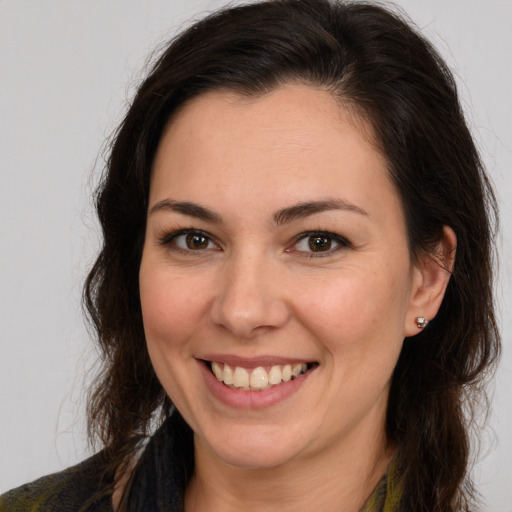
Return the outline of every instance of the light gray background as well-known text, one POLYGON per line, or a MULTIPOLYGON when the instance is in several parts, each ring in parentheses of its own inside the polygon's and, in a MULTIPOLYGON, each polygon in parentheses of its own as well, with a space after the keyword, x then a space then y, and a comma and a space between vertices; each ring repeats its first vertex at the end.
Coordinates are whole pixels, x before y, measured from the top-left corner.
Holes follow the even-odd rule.
MULTIPOLYGON (((0 0, 0 152, 1 162, 0 221, 0 492, 78 461, 88 454, 85 437, 83 388, 96 357, 82 320, 80 298, 82 281, 98 246, 97 228, 90 202, 90 191, 102 163, 98 151, 121 117, 134 86, 140 81, 145 60, 155 46, 204 13, 225 3, 218 0, 117 1, 95 0, 0 0)), ((512 0, 400 0, 399 4, 436 44, 455 72, 471 124, 498 192, 502 216, 501 263, 498 292, 501 325, 505 344, 502 364, 497 376, 493 412, 482 450, 487 456, 476 466, 476 476, 490 512, 512 512, 512 350, 510 345, 512 296, 511 260, 512 250, 512 134, 512 102, 510 92, 512 80, 512 0)))

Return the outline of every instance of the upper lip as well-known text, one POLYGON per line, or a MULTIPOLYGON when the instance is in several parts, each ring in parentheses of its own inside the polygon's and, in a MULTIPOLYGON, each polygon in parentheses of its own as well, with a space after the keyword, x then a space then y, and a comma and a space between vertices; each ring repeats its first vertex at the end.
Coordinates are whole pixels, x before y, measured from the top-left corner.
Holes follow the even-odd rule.
POLYGON ((309 359, 282 356, 266 355, 249 357, 245 357, 229 354, 206 354, 196 359, 204 360, 209 362, 213 361, 226 364, 232 367, 242 367, 248 369, 259 367, 282 365, 291 364, 304 364, 313 363, 316 361, 309 359))

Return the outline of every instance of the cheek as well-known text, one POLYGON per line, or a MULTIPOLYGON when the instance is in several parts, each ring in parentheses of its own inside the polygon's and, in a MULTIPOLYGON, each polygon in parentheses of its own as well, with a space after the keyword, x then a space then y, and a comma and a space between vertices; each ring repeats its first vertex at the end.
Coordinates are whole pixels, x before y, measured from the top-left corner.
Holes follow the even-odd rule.
POLYGON ((141 273, 140 284, 141 304, 145 331, 148 344, 161 344, 178 346, 185 341, 193 328, 198 322, 205 308, 205 300, 204 293, 190 280, 178 277, 165 272, 155 270, 141 273))
POLYGON ((373 273, 351 270, 347 275, 323 280, 311 280, 306 293, 295 290, 293 295, 302 299, 294 301, 297 316, 302 319, 302 323, 307 325, 310 331, 316 333, 319 341, 333 351, 343 348, 348 354, 351 350, 355 354, 386 347, 387 343, 401 344, 404 336, 404 322, 407 309, 407 282, 390 273, 377 272, 373 273))
POLYGON ((140 286, 140 293, 144 327, 148 352, 157 376, 166 392, 176 406, 186 415, 188 408, 186 397, 190 394, 193 387, 190 383, 189 372, 194 370, 196 365, 192 352, 191 336, 196 328, 203 310, 203 297, 188 279, 177 278, 168 269, 149 266, 149 270, 141 265, 140 286))

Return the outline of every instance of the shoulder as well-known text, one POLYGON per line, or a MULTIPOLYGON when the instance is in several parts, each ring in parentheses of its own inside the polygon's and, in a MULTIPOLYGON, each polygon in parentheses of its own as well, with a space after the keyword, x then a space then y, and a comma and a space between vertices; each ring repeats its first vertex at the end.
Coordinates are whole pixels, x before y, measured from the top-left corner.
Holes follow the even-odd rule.
POLYGON ((91 512, 112 512, 110 496, 104 496, 97 499, 92 499, 99 488, 102 477, 101 470, 101 460, 102 454, 101 452, 77 465, 60 472, 48 475, 14 489, 0 496, 0 512, 23 511, 52 511, 56 510, 64 512, 81 510, 91 512))

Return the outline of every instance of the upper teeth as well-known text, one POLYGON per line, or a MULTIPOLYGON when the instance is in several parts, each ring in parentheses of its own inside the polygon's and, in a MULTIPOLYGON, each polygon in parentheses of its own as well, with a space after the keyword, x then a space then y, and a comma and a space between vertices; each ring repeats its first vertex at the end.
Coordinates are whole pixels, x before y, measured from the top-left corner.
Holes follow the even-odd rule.
POLYGON ((262 390, 267 389, 282 382, 287 382, 299 376, 307 370, 307 365, 306 363, 291 365, 291 364, 271 366, 268 371, 263 367, 255 367, 252 371, 238 366, 233 369, 227 364, 220 363, 213 361, 211 365, 212 370, 218 380, 231 387, 244 390, 262 390))

